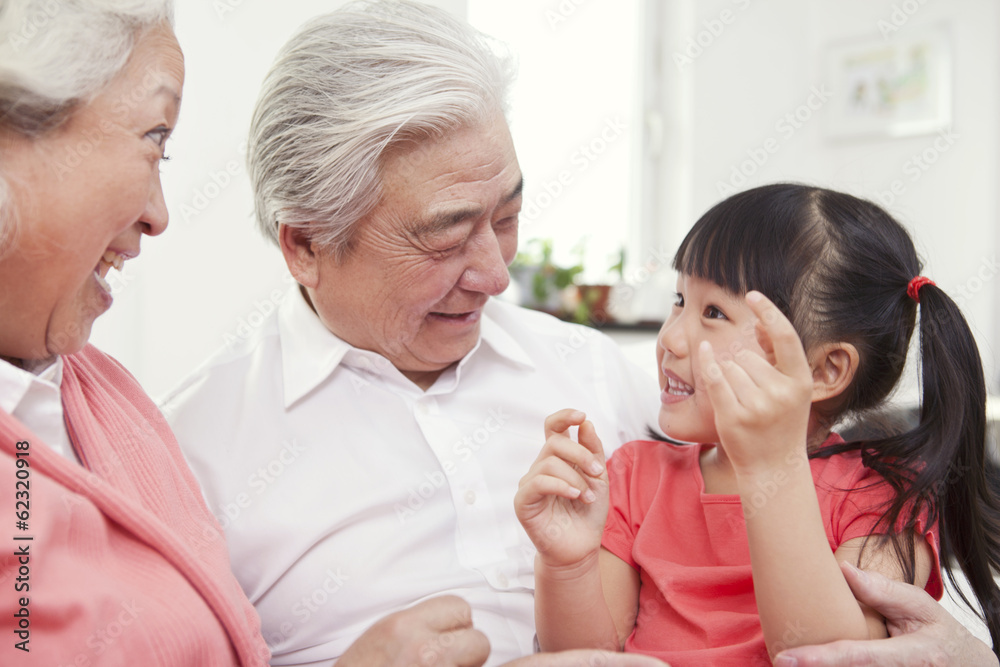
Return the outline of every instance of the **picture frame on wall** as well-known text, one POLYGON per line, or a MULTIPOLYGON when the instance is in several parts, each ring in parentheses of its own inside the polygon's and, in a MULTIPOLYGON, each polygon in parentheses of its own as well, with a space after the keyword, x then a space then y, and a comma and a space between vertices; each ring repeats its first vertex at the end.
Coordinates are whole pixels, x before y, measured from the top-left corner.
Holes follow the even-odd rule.
POLYGON ((944 23, 919 30, 908 31, 906 35, 894 35, 888 39, 871 39, 835 45, 827 49, 827 80, 833 92, 826 124, 826 135, 833 139, 890 138, 934 133, 949 128, 952 123, 952 79, 953 53, 950 32, 944 23))

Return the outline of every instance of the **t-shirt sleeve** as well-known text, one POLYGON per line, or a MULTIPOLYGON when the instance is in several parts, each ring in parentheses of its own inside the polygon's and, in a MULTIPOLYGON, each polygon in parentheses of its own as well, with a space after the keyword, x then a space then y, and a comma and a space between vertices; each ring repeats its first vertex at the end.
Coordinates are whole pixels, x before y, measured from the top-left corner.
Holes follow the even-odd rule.
MULTIPOLYGON (((896 496, 894 489, 875 473, 866 469, 860 478, 853 483, 839 504, 837 515, 834 519, 835 534, 837 545, 842 544, 853 539, 865 537, 869 535, 882 535, 887 533, 886 523, 882 520, 896 496)), ((932 569, 924 589, 935 599, 941 599, 944 590, 942 574, 940 568, 940 551, 938 523, 929 524, 926 507, 918 516, 913 529, 915 533, 923 537, 932 552, 932 569)), ((903 514, 904 519, 909 510, 904 508, 903 514)))
POLYGON ((608 515, 602 539, 602 547, 610 552, 632 567, 638 570, 638 566, 633 558, 632 553, 638 522, 633 516, 630 490, 633 483, 634 451, 632 443, 628 443, 617 450, 609 460, 607 467, 609 478, 610 498, 608 515))

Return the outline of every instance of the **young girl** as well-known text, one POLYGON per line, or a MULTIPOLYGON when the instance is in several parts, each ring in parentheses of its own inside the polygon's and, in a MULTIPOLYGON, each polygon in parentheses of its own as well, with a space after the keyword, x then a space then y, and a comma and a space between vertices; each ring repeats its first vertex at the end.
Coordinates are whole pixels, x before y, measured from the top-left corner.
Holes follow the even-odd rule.
POLYGON ((590 646, 648 653, 679 666, 768 664, 777 652, 796 645, 887 636, 883 618, 855 600, 838 564, 843 561, 924 587, 936 599, 943 593, 938 554, 958 560, 986 614, 994 646, 998 646, 1000 594, 991 574, 1000 561, 1000 507, 986 480, 985 383, 976 344, 957 306, 932 282, 919 276, 921 267, 907 232, 880 207, 848 195, 803 185, 778 184, 736 194, 705 213, 683 241, 673 264, 679 274, 676 301, 658 336, 661 429, 680 443, 634 442, 622 446, 605 465, 602 447, 584 414, 566 409, 547 418, 545 446, 514 498, 518 517, 536 546, 536 626, 543 650, 590 646), (923 395, 917 428, 897 436, 847 443, 829 429, 841 418, 876 408, 893 389, 901 374, 919 308, 923 395), (571 426, 578 426, 578 443, 569 436, 571 426))

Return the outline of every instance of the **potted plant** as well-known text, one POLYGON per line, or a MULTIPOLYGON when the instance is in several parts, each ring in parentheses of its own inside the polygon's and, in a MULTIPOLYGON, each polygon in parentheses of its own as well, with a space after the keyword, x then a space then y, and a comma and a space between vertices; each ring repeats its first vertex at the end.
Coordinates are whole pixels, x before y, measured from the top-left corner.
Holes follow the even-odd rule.
POLYGON ((583 249, 579 246, 573 250, 578 259, 574 264, 567 266, 560 266, 553 261, 553 241, 549 239, 532 239, 527 242, 525 249, 519 252, 510 266, 509 270, 512 278, 518 285, 521 305, 565 318, 568 313, 563 293, 573 285, 576 278, 583 271, 582 258, 583 249))

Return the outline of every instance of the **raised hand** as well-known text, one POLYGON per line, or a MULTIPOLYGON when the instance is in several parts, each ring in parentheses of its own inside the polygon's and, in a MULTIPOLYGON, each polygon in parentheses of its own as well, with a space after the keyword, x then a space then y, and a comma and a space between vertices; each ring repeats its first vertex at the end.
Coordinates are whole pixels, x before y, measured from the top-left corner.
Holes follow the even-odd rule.
POLYGON ((758 292, 752 291, 746 294, 746 302, 757 317, 755 331, 763 356, 759 352, 746 347, 719 359, 708 340, 700 344, 698 355, 703 381, 714 410, 716 429, 721 442, 737 473, 770 469, 779 464, 787 464, 789 454, 805 454, 812 389, 812 373, 800 340, 791 323, 770 300, 758 292))
POLYGON ((603 448, 592 423, 585 421, 585 413, 567 408, 551 415, 545 421, 546 442, 529 471, 521 480, 514 501, 516 515, 544 561, 552 567, 570 566, 598 553, 608 508, 608 483, 603 448), (569 428, 578 425, 578 443, 569 436, 569 428))

